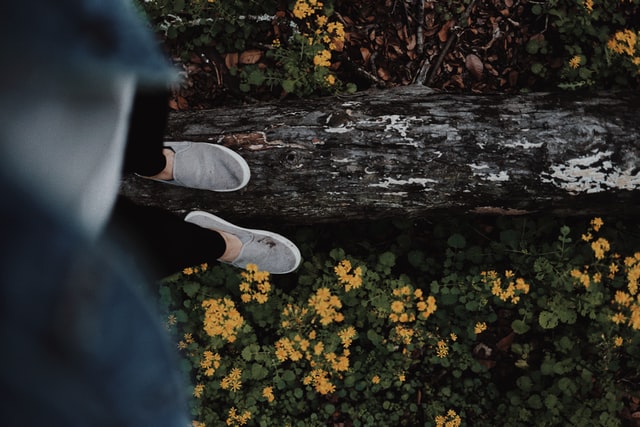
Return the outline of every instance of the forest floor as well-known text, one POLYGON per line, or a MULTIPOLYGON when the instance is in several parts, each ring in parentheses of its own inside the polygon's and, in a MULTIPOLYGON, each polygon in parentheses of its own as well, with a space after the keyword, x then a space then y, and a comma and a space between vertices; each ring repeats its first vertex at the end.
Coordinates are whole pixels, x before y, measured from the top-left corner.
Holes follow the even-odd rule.
MULTIPOLYGON (((360 91, 372 87, 386 88, 400 85, 421 84, 448 91, 483 93, 546 89, 545 82, 531 71, 531 64, 542 59, 551 70, 561 68, 566 58, 534 57, 525 50, 529 40, 544 38, 551 41, 555 38, 543 17, 532 13, 530 0, 472 0, 468 6, 461 6, 455 16, 448 16, 437 9, 437 2, 429 1, 408 2, 397 0, 376 1, 353 0, 349 1, 336 1, 336 18, 344 24, 346 33, 344 47, 334 55, 333 69, 342 81, 355 83, 360 91)), ((175 90, 171 105, 176 110, 209 108, 238 101, 242 97, 225 67, 225 56, 204 51, 192 54, 188 60, 177 61, 186 78, 183 84, 175 90)))

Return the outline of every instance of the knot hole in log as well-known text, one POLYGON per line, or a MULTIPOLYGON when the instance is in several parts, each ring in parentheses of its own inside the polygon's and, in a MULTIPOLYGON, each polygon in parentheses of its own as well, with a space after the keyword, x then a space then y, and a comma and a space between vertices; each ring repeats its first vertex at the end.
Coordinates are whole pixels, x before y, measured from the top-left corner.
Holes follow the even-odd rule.
POLYGON ((299 168, 303 166, 301 162, 301 157, 298 152, 294 150, 291 150, 286 152, 283 156, 282 163, 283 163, 287 166, 293 168, 299 168))

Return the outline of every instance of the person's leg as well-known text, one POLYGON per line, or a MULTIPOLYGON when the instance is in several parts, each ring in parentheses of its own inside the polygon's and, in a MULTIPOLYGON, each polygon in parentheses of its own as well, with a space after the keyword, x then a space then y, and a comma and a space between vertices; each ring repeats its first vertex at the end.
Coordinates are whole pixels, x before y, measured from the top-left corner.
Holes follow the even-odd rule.
POLYGON ((138 89, 135 96, 130 121, 124 165, 124 172, 135 173, 144 176, 154 176, 162 172, 167 164, 166 158, 163 152, 163 144, 169 112, 168 102, 169 96, 169 91, 154 91, 143 89, 138 89))
POLYGON ((187 267, 198 265, 206 262, 213 264, 224 255, 227 246, 223 237, 218 233, 184 221, 183 219, 164 210, 151 207, 137 205, 128 199, 121 196, 117 201, 112 217, 108 232, 109 236, 124 240, 127 246, 133 248, 132 252, 140 257, 139 262, 148 265, 154 275, 159 279, 180 271, 187 267))

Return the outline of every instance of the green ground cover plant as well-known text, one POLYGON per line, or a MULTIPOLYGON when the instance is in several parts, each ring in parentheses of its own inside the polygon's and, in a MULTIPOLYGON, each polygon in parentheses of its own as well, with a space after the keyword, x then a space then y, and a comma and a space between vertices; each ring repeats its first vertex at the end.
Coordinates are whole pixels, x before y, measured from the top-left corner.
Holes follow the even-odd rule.
MULTIPOLYGON (((342 69, 340 55, 347 45, 352 51, 357 50, 357 28, 348 26, 349 20, 334 12, 342 5, 341 0, 290 0, 286 2, 245 0, 137 0, 138 4, 164 39, 172 54, 186 58, 212 49, 224 56, 229 72, 239 79, 239 90, 253 95, 269 93, 285 96, 289 94, 302 97, 356 91, 357 76, 342 69), (353 31, 354 37, 347 37, 353 31)), ((495 2, 506 20, 517 7, 525 10, 519 22, 511 21, 517 28, 528 28, 524 49, 514 46, 519 55, 531 55, 524 62, 531 63, 530 70, 544 89, 560 87, 569 90, 637 87, 640 71, 640 0, 528 0, 521 2, 506 1, 495 2)), ((462 29, 477 21, 474 14, 479 5, 470 9, 471 20, 461 20, 472 0, 449 0, 435 2, 435 28, 446 26, 456 19, 462 29)), ((397 2, 379 2, 390 13, 398 7, 397 2)), ((397 22, 399 28, 405 22, 397 22)))
POLYGON ((598 219, 566 221, 545 217, 443 220, 433 223, 395 220, 383 223, 348 225, 348 236, 367 236, 343 242, 343 247, 330 249, 341 225, 332 225, 333 234, 314 228, 300 228, 296 237, 306 259, 297 273, 274 278, 250 264, 244 272, 227 266, 194 266, 161 282, 160 299, 170 333, 175 337, 191 399, 193 426, 243 425, 268 426, 380 426, 418 426, 623 425, 625 405, 640 396, 640 292, 640 231, 634 223, 598 219))

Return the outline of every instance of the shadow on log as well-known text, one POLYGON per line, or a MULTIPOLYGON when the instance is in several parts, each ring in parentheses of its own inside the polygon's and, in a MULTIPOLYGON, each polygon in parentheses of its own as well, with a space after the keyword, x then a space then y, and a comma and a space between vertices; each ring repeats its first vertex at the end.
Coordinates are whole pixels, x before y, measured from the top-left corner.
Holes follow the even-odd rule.
POLYGON ((295 101, 172 114, 166 139, 220 143, 240 152, 252 169, 252 180, 246 188, 236 193, 215 193, 166 185, 127 175, 123 180, 122 192, 138 203, 159 207, 182 214, 197 208, 232 218, 257 218, 295 224, 392 217, 418 217, 464 213, 519 214, 542 212, 564 215, 593 214, 630 214, 638 211, 640 190, 640 98, 610 94, 596 94, 458 95, 435 92, 419 85, 347 96, 295 101))

